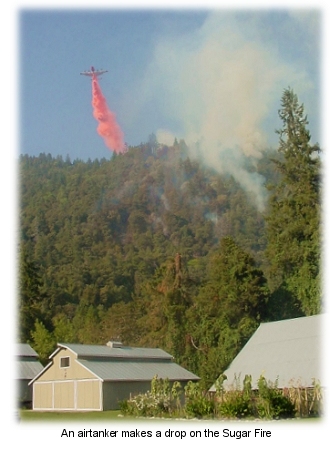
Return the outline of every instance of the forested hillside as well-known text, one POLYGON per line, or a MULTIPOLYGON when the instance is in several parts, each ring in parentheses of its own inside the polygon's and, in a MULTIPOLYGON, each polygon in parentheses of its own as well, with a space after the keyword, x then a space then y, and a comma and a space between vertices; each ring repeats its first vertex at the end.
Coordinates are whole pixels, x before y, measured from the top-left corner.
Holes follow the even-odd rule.
POLYGON ((128 345, 160 347, 172 354, 177 361, 200 376, 207 387, 223 371, 261 322, 318 313, 320 309, 320 217, 320 164, 317 147, 311 145, 303 110, 292 91, 286 90, 282 100, 283 128, 280 132, 280 145, 277 151, 265 150, 256 167, 246 162, 246 168, 263 175, 269 192, 266 210, 261 212, 251 200, 251 193, 245 191, 233 177, 216 172, 192 158, 184 141, 176 142, 170 147, 156 143, 153 139, 107 160, 72 161, 44 154, 34 157, 21 155, 19 163, 20 175, 20 244, 19 325, 21 340, 30 342, 44 359, 48 356, 58 342, 105 343, 113 337, 128 345))

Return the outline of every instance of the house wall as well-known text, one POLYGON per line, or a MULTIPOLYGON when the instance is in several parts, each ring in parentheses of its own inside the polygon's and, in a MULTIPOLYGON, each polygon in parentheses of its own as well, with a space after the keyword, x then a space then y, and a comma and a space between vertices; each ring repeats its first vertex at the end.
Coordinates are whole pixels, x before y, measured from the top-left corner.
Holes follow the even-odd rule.
POLYGON ((38 410, 103 410, 102 385, 102 380, 99 379, 85 368, 78 362, 75 354, 69 350, 65 349, 61 349, 54 357, 51 365, 33 384, 33 409, 38 410), (69 367, 61 367, 61 358, 69 358, 69 367))

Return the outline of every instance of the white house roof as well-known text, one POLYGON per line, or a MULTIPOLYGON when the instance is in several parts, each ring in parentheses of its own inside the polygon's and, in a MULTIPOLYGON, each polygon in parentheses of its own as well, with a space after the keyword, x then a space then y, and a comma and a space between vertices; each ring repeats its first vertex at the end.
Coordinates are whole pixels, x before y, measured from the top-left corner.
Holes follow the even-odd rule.
MULTIPOLYGON (((277 381, 278 388, 294 386, 301 386, 308 387, 312 385, 314 379, 322 383, 321 368, 321 338, 322 320, 325 315, 316 315, 305 317, 261 324, 256 331, 224 373, 228 377, 224 384, 225 389, 236 384, 238 380, 241 388, 245 375, 252 375, 252 387, 257 389, 257 382, 261 375, 271 382, 277 381)), ((210 391, 216 390, 213 385, 210 391)))

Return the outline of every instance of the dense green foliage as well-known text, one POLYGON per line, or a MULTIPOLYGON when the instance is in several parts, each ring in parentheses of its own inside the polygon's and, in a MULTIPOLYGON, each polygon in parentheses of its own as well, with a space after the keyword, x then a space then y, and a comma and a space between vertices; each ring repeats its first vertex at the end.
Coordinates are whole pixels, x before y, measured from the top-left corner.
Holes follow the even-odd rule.
POLYGON ((233 177, 205 168, 202 163, 191 159, 186 143, 175 141, 172 147, 162 146, 153 140, 111 158, 86 162, 41 154, 37 157, 21 156, 19 161, 20 175, 20 243, 19 336, 22 341, 29 341, 44 361, 58 342, 104 343, 113 338, 120 339, 126 345, 160 347, 172 354, 178 362, 201 377, 203 387, 209 387, 243 346, 261 322, 311 314, 320 311, 320 248, 319 159, 310 143, 305 119, 293 93, 287 89, 282 98, 284 127, 280 134, 279 151, 265 150, 256 167, 246 157, 246 169, 263 175, 271 192, 266 214, 258 210, 250 196, 233 177))

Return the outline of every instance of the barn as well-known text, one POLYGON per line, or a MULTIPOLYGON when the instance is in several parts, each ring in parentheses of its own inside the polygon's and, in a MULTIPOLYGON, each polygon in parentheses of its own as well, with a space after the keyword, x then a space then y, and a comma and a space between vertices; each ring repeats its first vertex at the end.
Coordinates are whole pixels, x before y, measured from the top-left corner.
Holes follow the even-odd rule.
POLYGON ((119 409, 119 402, 128 398, 132 395, 145 392, 151 388, 151 381, 156 375, 160 378, 168 378, 170 382, 179 381, 183 388, 188 381, 198 381, 199 377, 175 363, 172 356, 161 349, 128 347, 119 342, 110 341, 105 345, 57 344, 57 349, 49 356, 50 362, 30 383, 33 387, 33 409, 45 411, 98 411, 119 409))
POLYGON ((32 389, 29 385, 30 382, 43 368, 42 364, 39 362, 38 355, 31 347, 29 344, 23 343, 17 343, 15 349, 16 355, 16 374, 17 390, 18 402, 20 406, 31 407, 32 399, 32 389))
MULTIPOLYGON (((245 375, 252 375, 252 388, 257 389, 258 380, 262 374, 268 381, 273 382, 277 381, 278 388, 282 389, 290 387, 297 387, 312 388, 314 381, 324 383, 322 379, 321 366, 322 321, 326 319, 324 314, 310 316, 266 323, 262 323, 224 372, 227 378, 222 386, 226 389, 234 387, 241 388, 245 375)), ((210 392, 215 392, 215 386, 210 387, 210 392)))

